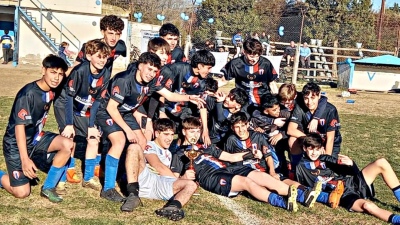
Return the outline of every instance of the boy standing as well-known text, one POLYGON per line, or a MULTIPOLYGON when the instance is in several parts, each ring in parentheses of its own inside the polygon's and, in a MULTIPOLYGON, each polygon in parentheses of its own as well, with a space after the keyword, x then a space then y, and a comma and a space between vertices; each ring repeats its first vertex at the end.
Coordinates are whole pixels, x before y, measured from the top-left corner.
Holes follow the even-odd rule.
POLYGON ((24 198, 30 195, 31 190, 30 181, 38 179, 36 171, 39 169, 49 172, 41 189, 41 196, 47 198, 52 202, 61 202, 62 198, 56 193, 55 188, 57 183, 62 175, 65 171, 65 165, 70 157, 73 145, 72 140, 50 132, 43 131, 44 126, 47 119, 49 109, 54 97, 54 90, 61 82, 68 68, 64 60, 57 56, 53 55, 49 55, 42 61, 42 78, 26 85, 18 92, 13 105, 3 141, 3 151, 7 167, 8 174, 0 170, 0 181, 2 187, 17 198, 24 198))
POLYGON ((304 185, 312 185, 318 181, 324 182, 324 188, 328 191, 335 187, 341 187, 336 189, 336 198, 341 200, 334 204, 330 204, 334 209, 339 205, 350 211, 363 212, 374 216, 384 221, 396 224, 400 224, 400 215, 392 213, 386 210, 380 208, 372 202, 367 201, 366 198, 374 197, 374 190, 372 185, 377 176, 381 175, 385 183, 393 192, 398 201, 400 201, 400 183, 396 175, 388 161, 383 158, 377 160, 369 164, 360 171, 355 163, 347 156, 338 154, 338 158, 325 154, 322 137, 316 133, 310 133, 304 138, 303 149, 305 153, 297 168, 296 172, 297 180, 304 185))
POLYGON ((167 64, 172 64, 176 62, 186 62, 186 59, 184 54, 181 48, 177 45, 180 34, 178 28, 174 25, 170 23, 167 23, 162 25, 159 31, 159 33, 160 37, 167 41, 170 46, 171 53, 167 61, 167 64))
POLYGON ((8 35, 9 31, 10 30, 4 30, 4 35, 2 35, 0 39, 0 43, 2 44, 3 58, 3 63, 1 64, 7 64, 9 60, 12 53, 12 43, 13 41, 10 35, 8 35))

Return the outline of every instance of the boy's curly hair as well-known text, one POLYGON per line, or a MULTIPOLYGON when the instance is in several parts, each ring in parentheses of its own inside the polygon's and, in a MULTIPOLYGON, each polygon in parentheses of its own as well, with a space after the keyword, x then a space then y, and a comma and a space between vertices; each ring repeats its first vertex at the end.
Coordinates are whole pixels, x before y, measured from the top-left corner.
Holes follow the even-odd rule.
POLYGON ((106 29, 113 30, 121 33, 124 28, 124 23, 122 19, 114 15, 107 15, 102 18, 100 22, 100 29, 104 31, 108 30, 106 29))

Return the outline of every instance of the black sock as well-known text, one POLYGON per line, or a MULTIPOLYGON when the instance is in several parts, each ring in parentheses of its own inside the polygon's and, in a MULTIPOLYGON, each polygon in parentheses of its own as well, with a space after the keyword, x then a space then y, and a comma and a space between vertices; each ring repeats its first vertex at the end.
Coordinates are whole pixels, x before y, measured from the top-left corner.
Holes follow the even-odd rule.
POLYGON ((393 193, 394 192, 399 189, 400 189, 400 185, 392 189, 393 193))
POLYGON ((128 183, 127 186, 127 192, 129 193, 133 193, 133 194, 138 196, 139 194, 139 184, 138 182, 134 182, 132 183, 128 183))
POLYGON ((179 208, 180 210, 182 208, 182 204, 177 200, 173 200, 171 201, 167 204, 168 206, 173 205, 179 208))

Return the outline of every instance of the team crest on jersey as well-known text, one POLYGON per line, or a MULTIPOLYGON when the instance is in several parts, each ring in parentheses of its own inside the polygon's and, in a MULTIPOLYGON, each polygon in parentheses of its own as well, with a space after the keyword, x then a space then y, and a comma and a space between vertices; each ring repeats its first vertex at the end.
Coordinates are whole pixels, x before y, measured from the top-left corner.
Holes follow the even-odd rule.
POLYGON ((170 79, 168 79, 165 85, 165 86, 167 89, 171 89, 172 87, 172 80, 170 79))
POLYGON ((199 87, 200 84, 196 82, 197 83, 193 84, 194 89, 195 88, 199 87))
POLYGON ((225 186, 227 183, 225 179, 221 178, 219 183, 221 186, 225 186))
POLYGON ((28 114, 28 113, 25 109, 21 109, 18 113, 18 117, 22 120, 25 120, 28 114))
POLYGON ((108 126, 112 126, 113 124, 113 119, 108 119, 107 118, 106 123, 108 126))
POLYGON ((14 179, 18 180, 21 176, 20 172, 21 173, 20 171, 14 171, 12 172, 14 179))
POLYGON ((161 75, 160 75, 157 80, 156 85, 157 86, 161 86, 161 81, 163 80, 163 76, 161 75))
POLYGON ((147 151, 153 147, 149 145, 146 145, 144 150, 147 151))
POLYGON ((325 124, 325 119, 319 119, 319 122, 321 126, 324 126, 325 124))
POLYGON ((254 80, 256 77, 257 76, 253 74, 249 74, 248 76, 247 74, 247 78, 250 80, 254 80))
POLYGON ((263 75, 264 73, 264 69, 260 69, 259 72, 260 75, 263 75))

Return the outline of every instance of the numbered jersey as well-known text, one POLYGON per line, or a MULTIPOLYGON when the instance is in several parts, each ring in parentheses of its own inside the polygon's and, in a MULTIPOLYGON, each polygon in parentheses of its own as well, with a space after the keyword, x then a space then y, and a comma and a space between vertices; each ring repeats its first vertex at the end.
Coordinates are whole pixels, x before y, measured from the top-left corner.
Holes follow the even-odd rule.
POLYGON ((245 62, 245 56, 234 59, 227 63, 225 67, 221 71, 224 75, 226 80, 235 79, 235 86, 246 90, 249 95, 250 99, 250 103, 260 105, 261 96, 270 93, 270 89, 269 84, 277 78, 277 74, 271 63, 268 59, 261 57, 258 62, 254 65, 250 65, 245 62))
POLYGON ((40 140, 41 136, 44 134, 43 129, 45 125, 49 109, 54 98, 54 91, 44 91, 38 86, 36 82, 32 82, 23 87, 18 93, 14 101, 6 130, 3 141, 3 144, 8 146, 2 149, 14 149, 18 150, 15 133, 15 129, 16 125, 24 125, 25 127, 26 141, 28 149, 32 149, 36 143, 40 140))

